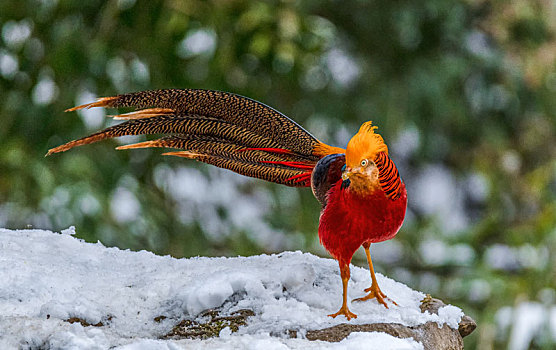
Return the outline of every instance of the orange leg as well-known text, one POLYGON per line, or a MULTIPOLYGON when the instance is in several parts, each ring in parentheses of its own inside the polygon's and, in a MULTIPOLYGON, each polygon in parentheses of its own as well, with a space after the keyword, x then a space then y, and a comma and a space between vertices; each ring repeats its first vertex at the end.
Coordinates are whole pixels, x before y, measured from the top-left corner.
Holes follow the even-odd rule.
POLYGON ((347 293, 348 283, 350 276, 350 271, 349 264, 342 264, 340 261, 340 270, 343 287, 343 302, 342 306, 339 311, 333 314, 327 315, 334 318, 339 315, 343 315, 349 320, 352 318, 357 318, 357 315, 353 313, 348 309, 347 302, 347 293))
POLYGON ((388 306, 384 299, 389 299, 394 305, 398 304, 392 300, 385 295, 380 289, 375 275, 370 253, 370 243, 364 243, 363 245, 366 255, 368 263, 372 281, 371 287, 365 289, 364 291, 370 293, 364 297, 360 298, 354 299, 354 301, 363 301, 371 299, 376 298, 378 302, 388 308, 388 306))

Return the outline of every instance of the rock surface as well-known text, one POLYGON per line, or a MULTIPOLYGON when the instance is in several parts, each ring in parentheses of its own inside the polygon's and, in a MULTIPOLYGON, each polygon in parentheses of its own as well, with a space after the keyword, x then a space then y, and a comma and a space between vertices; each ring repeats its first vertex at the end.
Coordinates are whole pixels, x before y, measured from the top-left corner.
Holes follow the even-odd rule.
MULTIPOLYGON (((343 324, 319 330, 308 331, 306 335, 307 339, 312 340, 321 340, 333 342, 337 342, 343 340, 352 332, 383 332, 399 338, 411 338, 423 344, 425 350, 454 350, 463 349, 463 338, 473 332, 478 324, 470 317, 465 314, 460 322, 457 330, 445 325, 440 328, 436 322, 428 322, 419 326, 409 327, 401 324, 393 323, 380 323, 359 325, 343 324)), ((446 304, 440 300, 427 295, 423 300, 420 308, 422 312, 427 312, 437 314, 439 309, 446 304)))
MULTIPOLYGON (((345 323, 323 329, 307 331, 304 337, 309 340, 318 340, 330 342, 340 342, 354 332, 383 332, 399 338, 412 338, 416 341, 422 343, 425 350, 456 350, 463 349, 463 338, 473 332, 477 326, 475 321, 468 316, 463 316, 460 322, 458 329, 454 329, 444 324, 440 328, 436 322, 430 322, 417 326, 412 327, 394 323, 354 324, 345 323)), ((163 338, 180 339, 207 339, 213 337, 217 337, 222 329, 229 327, 232 332, 236 332, 239 326, 248 324, 250 316, 256 315, 252 310, 241 310, 229 316, 222 316, 216 308, 203 312, 208 318, 207 322, 201 324, 195 321, 183 320, 168 334, 163 338)), ((438 313, 438 309, 446 305, 440 300, 427 295, 421 305, 421 312, 438 313)), ((290 329, 289 336, 293 338, 298 337, 298 332, 290 329)))

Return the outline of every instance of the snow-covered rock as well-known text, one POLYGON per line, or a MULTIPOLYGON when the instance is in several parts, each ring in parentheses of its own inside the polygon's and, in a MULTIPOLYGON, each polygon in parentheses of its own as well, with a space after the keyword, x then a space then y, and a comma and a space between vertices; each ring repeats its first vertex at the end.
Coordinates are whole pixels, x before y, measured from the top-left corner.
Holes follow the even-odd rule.
MULTIPOLYGON (((384 333, 352 333, 342 341, 335 343, 306 340, 307 331, 318 330, 348 322, 343 317, 331 318, 326 315, 337 311, 341 303, 341 282, 336 261, 300 252, 287 252, 280 254, 230 258, 203 258, 177 259, 167 256, 158 256, 146 251, 136 252, 105 247, 101 243, 91 244, 73 237, 74 229, 64 230, 61 234, 40 230, 14 230, 0 229, 0 349, 44 347, 58 349, 102 349, 112 347, 127 349, 233 348, 276 349, 298 348, 369 349, 422 349, 423 345, 410 338, 400 339, 384 333), (205 340, 164 338, 181 320, 188 319, 198 323, 206 322, 203 310, 217 308, 221 314, 230 315, 239 310, 250 309, 255 313, 236 333, 225 327, 218 337, 205 340), (298 338, 289 338, 294 330, 298 338)), ((351 304, 351 310, 360 316, 348 324, 394 323, 409 326, 418 326, 431 322, 456 329, 463 315, 460 309, 450 305, 441 307, 437 313, 421 312, 420 305, 425 295, 377 273, 380 288, 398 303, 387 309, 373 301, 351 304)), ((369 271, 353 266, 348 294, 351 299, 364 295, 362 290, 370 285, 369 271)))

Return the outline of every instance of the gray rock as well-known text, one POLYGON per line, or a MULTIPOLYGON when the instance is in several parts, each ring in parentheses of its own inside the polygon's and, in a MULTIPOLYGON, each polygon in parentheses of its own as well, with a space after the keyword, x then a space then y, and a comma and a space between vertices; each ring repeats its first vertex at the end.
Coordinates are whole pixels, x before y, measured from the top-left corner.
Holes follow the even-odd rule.
MULTIPOLYGON (((310 340, 320 340, 332 342, 338 342, 344 339, 352 332, 383 332, 399 338, 413 338, 414 340, 423 344, 425 350, 454 350, 463 349, 463 340, 462 338, 472 333, 477 326, 475 321, 468 316, 464 316, 460 322, 458 329, 453 329, 445 324, 440 328, 436 322, 428 322, 419 326, 409 327, 401 324, 391 323, 381 323, 357 325, 344 323, 339 325, 319 330, 307 331, 306 338, 310 340)), ((428 294, 420 306, 422 312, 428 312, 437 314, 439 308, 445 305, 441 300, 433 298, 428 294)), ((297 336, 296 331, 291 331, 290 336, 297 336)))
MULTIPOLYGON (((338 342, 344 339, 352 332, 383 332, 399 338, 411 338, 423 344, 425 350, 456 350, 463 349, 463 338, 473 332, 477 325, 469 316, 464 316, 460 322, 457 330, 445 325, 439 327, 437 323, 431 322, 411 327, 395 323, 380 323, 356 325, 346 323, 318 330, 310 330, 306 332, 306 338, 310 340, 319 340, 331 342, 338 342)), ((174 327, 170 333, 166 334, 162 338, 180 339, 184 338, 195 339, 206 339, 212 337, 217 337, 223 328, 228 327, 234 332, 249 322, 249 317, 254 315, 253 310, 241 310, 227 316, 220 315, 220 310, 212 309, 206 311, 202 314, 208 318, 207 322, 201 323, 191 320, 184 320, 174 327)), ((438 314, 438 309, 446 304, 428 295, 423 300, 420 307, 421 311, 438 314)), ((290 337, 297 337, 297 331, 291 330, 287 332, 290 337)))

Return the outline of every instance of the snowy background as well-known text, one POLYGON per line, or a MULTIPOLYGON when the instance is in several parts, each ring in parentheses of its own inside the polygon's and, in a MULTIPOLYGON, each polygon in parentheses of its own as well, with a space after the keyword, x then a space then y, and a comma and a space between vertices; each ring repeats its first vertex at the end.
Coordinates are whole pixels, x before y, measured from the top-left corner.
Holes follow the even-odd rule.
MULTIPOLYGON (((97 349, 120 346, 124 349, 232 348, 239 347, 258 349, 313 348, 354 349, 421 349, 422 345, 410 339, 398 339, 383 333, 353 334, 341 342, 333 344, 304 340, 302 335, 306 330, 319 329, 346 322, 344 317, 331 318, 325 315, 337 311, 341 303, 341 284, 336 261, 317 257, 308 253, 294 252, 249 257, 176 259, 168 256, 158 256, 146 251, 135 252, 106 247, 99 243, 87 243, 73 237, 75 231, 73 227, 59 233, 37 230, 0 230, 0 349, 49 347, 56 349, 97 349), (221 307, 221 314, 228 314, 243 309, 253 310, 255 314, 235 334, 228 328, 223 329, 218 338, 207 340, 158 340, 183 319, 199 319, 203 310, 221 307), (102 323, 101 328, 66 322, 71 318, 78 318, 90 324, 102 323), (297 330, 300 337, 289 340, 287 330, 297 330), (167 317, 158 322, 159 315, 167 317)), ((425 295, 378 274, 379 283, 383 291, 396 300, 399 306, 390 305, 388 310, 374 301, 352 304, 351 308, 358 316, 351 324, 396 323, 413 326, 430 321, 456 328, 463 314, 459 308, 450 305, 440 308, 438 315, 420 312, 419 305, 425 295)), ((370 280, 369 271, 353 266, 349 289, 349 298, 361 297, 370 280)))

